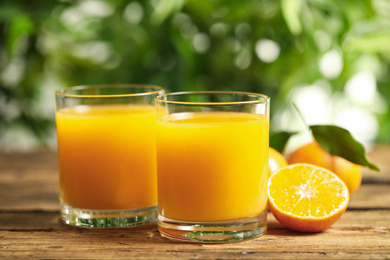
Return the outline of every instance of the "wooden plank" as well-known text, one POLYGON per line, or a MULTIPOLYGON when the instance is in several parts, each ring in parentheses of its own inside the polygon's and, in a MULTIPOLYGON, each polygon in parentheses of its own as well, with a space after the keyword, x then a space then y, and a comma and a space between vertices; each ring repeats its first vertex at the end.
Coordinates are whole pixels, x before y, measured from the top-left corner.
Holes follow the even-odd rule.
POLYGON ((32 169, 27 171, 9 170, 0 172, 0 209, 13 210, 58 210, 59 206, 58 193, 59 195, 58 173, 45 169, 40 170, 38 169, 32 169))
POLYGON ((363 166, 363 183, 390 183, 390 146, 387 144, 379 144, 374 147, 374 149, 368 153, 368 157, 380 168, 380 172, 373 171, 363 166))
POLYGON ((324 232, 312 234, 295 232, 282 227, 269 213, 269 231, 263 237, 245 242, 209 245, 180 243, 170 241, 160 236, 154 224, 142 228, 122 229, 95 229, 75 228, 62 225, 58 223, 58 215, 53 213, 37 212, 33 214, 19 213, 0 214, 0 224, 13 218, 25 219, 27 222, 8 224, 0 229, 0 258, 50 258, 84 259, 97 258, 105 259, 130 258, 153 259, 170 258, 217 259, 234 259, 241 258, 250 259, 267 258, 290 259, 384 259, 390 257, 390 210, 372 210, 370 211, 347 211, 338 222, 324 232))
POLYGON ((60 223, 58 207, 58 167, 56 153, 10 154, 0 154, 0 259, 19 258, 50 258, 85 259, 95 258, 110 259, 126 258, 155 259, 159 258, 228 259, 255 259, 262 258, 295 259, 390 259, 390 253, 390 184, 389 158, 390 146, 378 146, 370 156, 382 169, 381 173, 364 172, 365 183, 352 199, 347 211, 337 223, 324 232, 313 234, 295 232, 282 227, 269 212, 269 232, 264 236, 254 240, 239 243, 216 245, 189 244, 172 242, 159 236, 155 223, 142 227, 127 229, 87 229, 70 227, 60 223))
MULTIPOLYGON (((0 212, 5 211, 34 211, 38 210, 51 211, 59 211, 58 188, 55 178, 45 177, 51 175, 41 171, 42 175, 38 172, 26 177, 22 177, 17 181, 6 181, 3 177, 0 182, 0 212)), ((390 185, 384 184, 363 184, 357 192, 351 199, 349 206, 349 208, 355 208, 360 209, 364 208, 371 209, 390 209, 390 185)))
POLYGON ((52 170, 57 171, 58 167, 58 163, 57 154, 53 152, 47 151, 39 151, 41 152, 25 153, 0 153, 0 172, 4 170, 26 171, 31 170, 52 170))
MULTIPOLYGON (((24 154, 0 154, 0 210, 45 210, 52 211, 59 210, 59 202, 58 198, 59 190, 59 183, 57 156, 55 153, 45 152, 40 153, 24 154)), ((379 146, 372 154, 372 157, 378 159, 378 163, 382 169, 381 173, 364 171, 366 181, 353 197, 350 204, 351 208, 390 208, 390 195, 387 184, 390 184, 390 170, 388 165, 390 164, 390 146, 379 146)))
POLYGON ((15 154, 0 154, 0 209, 24 209, 29 210, 42 209, 53 210, 53 208, 58 209, 58 187, 59 183, 57 154, 52 152, 35 152, 37 153, 15 154))
MULTIPOLYGON (((40 152, 21 154, 14 154, 0 153, 0 172, 9 171, 21 172, 25 171, 44 170, 53 171, 53 174, 58 175, 58 163, 57 154, 54 152, 45 151, 47 152, 40 152)), ((381 183, 386 182, 390 183, 390 146, 387 144, 378 144, 368 154, 372 161, 380 167, 381 171, 380 173, 364 168, 363 175, 364 181, 369 182, 379 182, 381 183)))
MULTIPOLYGON (((134 228, 114 229, 102 229, 96 228, 92 229, 84 228, 78 228, 66 225, 61 222, 59 212, 36 211, 28 212, 14 211, 16 212, 0 212, 0 231, 6 230, 23 231, 42 231, 65 230, 73 229, 81 232, 92 231, 97 231, 95 232, 110 230, 136 231, 156 227, 155 223, 148 225, 134 228)), ((364 226, 390 226, 390 210, 370 210, 348 209, 344 215, 341 218, 333 227, 341 228, 341 224, 346 226, 353 225, 354 230, 358 225, 358 229, 364 229, 364 226)), ((268 226, 272 229, 279 229, 284 227, 277 222, 270 211, 268 214, 268 226)))
POLYGON ((348 208, 363 209, 361 208, 372 209, 390 209, 390 184, 363 184, 360 188, 351 198, 348 208))
POLYGON ((58 163, 57 154, 52 152, 34 152, 36 153, 6 154, 0 154, 0 210, 59 210, 59 205, 58 195, 59 193, 59 184, 58 163))

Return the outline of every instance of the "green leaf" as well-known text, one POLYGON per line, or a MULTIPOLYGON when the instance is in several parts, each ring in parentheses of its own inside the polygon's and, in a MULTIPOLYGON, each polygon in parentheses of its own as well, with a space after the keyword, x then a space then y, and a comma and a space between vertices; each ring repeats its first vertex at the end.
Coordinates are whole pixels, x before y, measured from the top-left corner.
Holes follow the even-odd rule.
POLYGON ((353 163, 368 167, 373 170, 379 171, 379 168, 374 164, 367 159, 365 150, 362 144, 361 144, 353 138, 349 131, 343 128, 337 126, 331 125, 311 125, 310 128, 315 139, 321 146, 331 154, 337 156, 342 157, 353 163))
POLYGON ((270 134, 269 142, 269 146, 275 149, 279 152, 282 153, 289 139, 292 135, 296 134, 296 132, 287 132, 283 131, 281 132, 277 132, 270 134))

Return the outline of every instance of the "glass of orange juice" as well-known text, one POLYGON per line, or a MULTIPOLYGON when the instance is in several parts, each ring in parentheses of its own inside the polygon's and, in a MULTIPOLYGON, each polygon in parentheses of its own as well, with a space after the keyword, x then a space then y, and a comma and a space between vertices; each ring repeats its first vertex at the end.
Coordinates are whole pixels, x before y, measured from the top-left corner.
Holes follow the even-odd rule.
POLYGON ((157 124, 157 169, 158 191, 158 224, 161 235, 170 239, 191 242, 209 242, 213 243, 239 241, 250 239, 263 235, 267 228, 267 170, 269 135, 269 98, 261 93, 207 91, 205 92, 180 92, 161 95, 156 98, 157 124))
POLYGON ((56 120, 60 182, 60 192, 61 214, 62 220, 67 224, 85 227, 128 227, 149 223, 157 220, 157 197, 155 144, 156 136, 156 114, 154 104, 155 97, 163 93, 163 89, 157 86, 139 85, 91 85, 61 89, 56 92, 56 120))

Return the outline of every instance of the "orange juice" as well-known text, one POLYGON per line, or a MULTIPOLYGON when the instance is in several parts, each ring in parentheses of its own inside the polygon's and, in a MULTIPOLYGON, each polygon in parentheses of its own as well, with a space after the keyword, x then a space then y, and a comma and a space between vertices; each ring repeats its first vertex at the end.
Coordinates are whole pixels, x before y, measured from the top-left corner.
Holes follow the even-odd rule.
POLYGON ((73 207, 88 209, 134 209, 155 206, 157 202, 155 159, 155 111, 153 106, 141 105, 103 105, 87 106, 83 105, 69 108, 60 109, 56 114, 56 122, 58 141, 58 151, 60 170, 60 196, 61 202, 73 207))
POLYGON ((165 116, 157 120, 157 157, 159 214, 164 217, 176 220, 197 221, 217 221, 237 219, 255 216, 266 210, 267 199, 266 194, 268 150, 268 120, 266 116, 246 113, 222 112, 209 112, 205 113, 178 113, 165 116))

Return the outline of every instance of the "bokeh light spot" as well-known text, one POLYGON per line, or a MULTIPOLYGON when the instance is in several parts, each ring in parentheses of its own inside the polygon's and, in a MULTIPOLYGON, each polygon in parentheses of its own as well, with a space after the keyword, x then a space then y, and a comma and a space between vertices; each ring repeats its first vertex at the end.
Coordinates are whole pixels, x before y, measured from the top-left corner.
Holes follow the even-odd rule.
POLYGON ((258 58, 262 61, 266 63, 271 63, 275 61, 279 56, 280 52, 280 48, 278 44, 274 41, 267 39, 262 39, 258 41, 257 42, 255 46, 255 51, 258 58))
POLYGON ((123 14, 126 21, 133 25, 138 24, 142 19, 144 14, 144 10, 142 6, 137 2, 130 2, 126 7, 123 14))
POLYGON ((195 51, 199 53, 203 53, 207 52, 210 46, 210 39, 208 35, 204 33, 199 33, 195 35, 192 42, 194 47, 195 51))
POLYGON ((359 103, 367 104, 371 103, 374 99, 376 94, 376 81, 375 77, 372 73, 368 72, 363 72, 356 74, 349 79, 346 83, 344 90, 349 97, 353 100, 359 103))
POLYGON ((324 54, 322 58, 320 59, 319 64, 319 69, 323 76, 329 79, 333 79, 337 78, 340 74, 343 68, 343 62, 341 54, 338 50, 333 49, 324 54))

